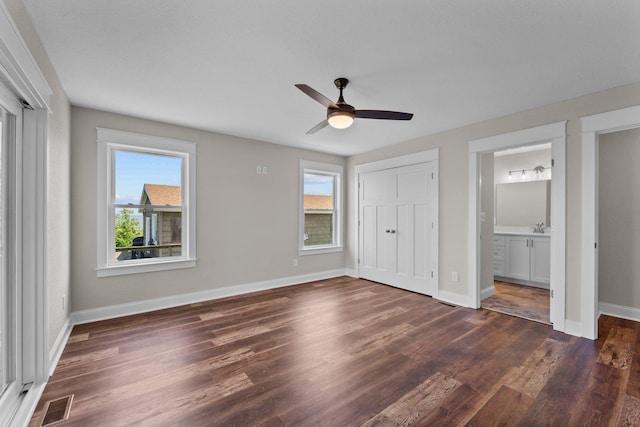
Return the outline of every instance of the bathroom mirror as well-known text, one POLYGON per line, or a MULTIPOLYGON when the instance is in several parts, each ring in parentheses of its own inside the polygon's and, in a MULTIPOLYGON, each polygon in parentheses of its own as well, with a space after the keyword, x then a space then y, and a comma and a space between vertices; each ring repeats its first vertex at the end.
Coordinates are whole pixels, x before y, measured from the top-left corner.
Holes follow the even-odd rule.
POLYGON ((545 227, 550 225, 550 180, 537 180, 532 181, 496 184, 496 191, 495 196, 496 202, 495 213, 497 226, 535 226, 536 223, 543 222, 545 227))

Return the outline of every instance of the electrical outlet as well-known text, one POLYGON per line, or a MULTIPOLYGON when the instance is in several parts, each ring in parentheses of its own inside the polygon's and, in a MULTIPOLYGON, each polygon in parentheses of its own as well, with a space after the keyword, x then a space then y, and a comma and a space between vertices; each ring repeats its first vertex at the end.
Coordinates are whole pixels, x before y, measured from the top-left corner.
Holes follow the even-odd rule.
POLYGON ((298 265, 298 259, 293 259, 293 267, 297 267, 298 265))
POLYGON ((268 170, 267 166, 262 166, 262 173, 263 175, 267 175, 268 174, 268 170))
POLYGON ((454 282, 458 282, 459 280, 459 273, 457 272, 452 272, 451 275, 451 280, 454 282))
POLYGON ((262 167, 261 165, 257 165, 256 168, 256 173, 258 174, 262 174, 262 167))

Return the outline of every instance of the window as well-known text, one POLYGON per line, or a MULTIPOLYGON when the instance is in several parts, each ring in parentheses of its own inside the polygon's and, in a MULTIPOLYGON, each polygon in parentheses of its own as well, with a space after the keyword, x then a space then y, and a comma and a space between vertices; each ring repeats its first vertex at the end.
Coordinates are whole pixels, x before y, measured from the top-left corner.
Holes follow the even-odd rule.
POLYGON ((97 269, 99 277, 189 267, 195 267, 195 144, 191 143, 106 129, 98 128, 98 252, 97 269))
POLYGON ((341 206, 342 166, 306 161, 300 161, 300 224, 299 255, 318 253, 342 251, 342 221, 341 206))

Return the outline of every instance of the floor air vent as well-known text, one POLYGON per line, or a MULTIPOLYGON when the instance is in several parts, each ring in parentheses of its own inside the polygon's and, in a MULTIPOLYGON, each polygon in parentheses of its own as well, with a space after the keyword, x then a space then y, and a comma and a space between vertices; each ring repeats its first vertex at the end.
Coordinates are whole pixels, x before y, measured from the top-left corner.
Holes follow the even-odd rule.
POLYGON ((41 426, 50 426, 66 420, 68 418, 74 395, 69 395, 58 399, 49 401, 45 404, 44 415, 42 421, 41 426))

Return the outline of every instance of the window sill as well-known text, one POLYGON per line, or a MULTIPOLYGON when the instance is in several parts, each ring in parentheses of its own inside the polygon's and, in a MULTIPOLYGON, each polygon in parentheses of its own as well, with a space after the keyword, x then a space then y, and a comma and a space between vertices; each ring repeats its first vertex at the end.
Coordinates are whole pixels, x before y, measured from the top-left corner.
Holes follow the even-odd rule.
POLYGON ((188 268, 192 268, 196 266, 196 259, 182 259, 176 260, 125 265, 119 265, 104 267, 98 267, 96 270, 98 278, 105 277, 152 272, 188 268))
POLYGON ((311 255, 327 253, 342 252, 344 248, 343 246, 322 246, 318 247, 299 249, 299 256, 311 255))

